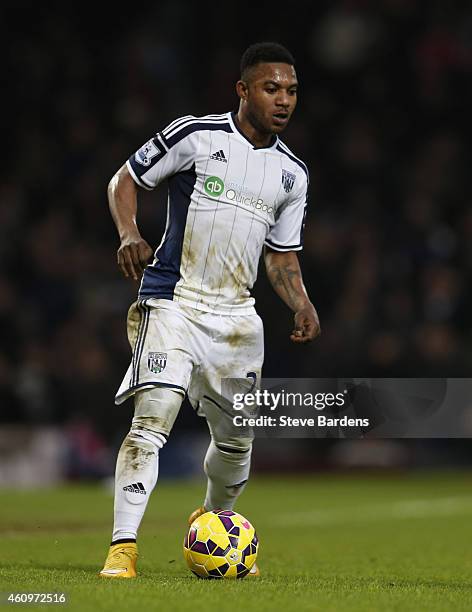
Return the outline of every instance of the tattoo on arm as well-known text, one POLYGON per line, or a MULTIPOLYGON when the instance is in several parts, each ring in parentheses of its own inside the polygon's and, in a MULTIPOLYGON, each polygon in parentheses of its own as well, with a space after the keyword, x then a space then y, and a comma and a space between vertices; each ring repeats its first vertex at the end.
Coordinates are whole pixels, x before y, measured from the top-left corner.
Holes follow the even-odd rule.
POLYGON ((268 276, 274 289, 293 311, 297 311, 306 301, 306 294, 304 288, 300 269, 294 268, 291 264, 281 266, 275 265, 269 266, 267 270, 268 276))

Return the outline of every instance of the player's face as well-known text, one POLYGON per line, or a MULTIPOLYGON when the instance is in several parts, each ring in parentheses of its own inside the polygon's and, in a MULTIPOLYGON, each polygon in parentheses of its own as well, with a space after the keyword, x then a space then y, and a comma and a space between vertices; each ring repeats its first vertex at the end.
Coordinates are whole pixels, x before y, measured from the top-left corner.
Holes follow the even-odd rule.
POLYGON ((245 109, 247 117, 254 127, 263 133, 280 133, 286 127, 295 108, 297 101, 297 91, 298 83, 294 66, 284 63, 260 63, 251 70, 245 89, 245 109))

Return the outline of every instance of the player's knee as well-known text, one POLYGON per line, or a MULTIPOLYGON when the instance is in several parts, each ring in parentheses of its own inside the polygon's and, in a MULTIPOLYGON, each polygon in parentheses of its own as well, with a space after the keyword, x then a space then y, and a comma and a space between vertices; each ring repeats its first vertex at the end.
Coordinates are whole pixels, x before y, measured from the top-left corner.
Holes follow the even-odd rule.
POLYGON ((133 419, 133 427, 143 428, 148 431, 167 437, 170 433, 180 408, 183 398, 180 392, 174 389, 156 386, 142 391, 135 395, 135 415, 133 419))
POLYGON ((228 495, 233 496, 239 495, 247 481, 249 474, 251 461, 252 439, 225 440, 225 442, 213 440, 210 445, 204 461, 204 470, 206 474, 213 482, 223 484, 228 495), (228 479, 232 480, 228 484, 228 479), (235 482, 231 479, 236 478, 235 482))
POLYGON ((127 445, 139 448, 143 448, 149 452, 157 453, 163 447, 167 440, 167 435, 162 432, 156 425, 153 417, 141 417, 133 417, 132 425, 125 441, 127 445))
POLYGON ((210 446, 214 451, 208 453, 204 463, 204 468, 207 475, 212 471, 212 457, 222 466, 226 465, 230 469, 241 469, 245 470, 249 468, 251 460, 252 444, 252 440, 246 439, 240 439, 236 440, 229 440, 224 442, 213 440, 210 446))
POLYGON ((252 446, 253 438, 240 438, 236 437, 223 440, 219 440, 213 439, 213 442, 216 448, 221 452, 235 457, 240 456, 250 456, 252 451, 252 446))

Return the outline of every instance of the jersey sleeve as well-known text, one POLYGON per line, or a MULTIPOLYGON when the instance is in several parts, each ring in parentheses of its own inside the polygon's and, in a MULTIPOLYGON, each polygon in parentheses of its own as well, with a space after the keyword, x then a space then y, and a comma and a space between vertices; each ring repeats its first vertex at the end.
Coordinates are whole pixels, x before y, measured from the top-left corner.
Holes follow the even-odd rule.
POLYGON ((297 251, 303 249, 303 231, 304 231, 308 197, 307 193, 308 187, 308 176, 304 173, 298 174, 302 179, 300 182, 300 186, 290 199, 281 207, 280 213, 265 240, 265 244, 271 248, 278 251, 297 251))
POLYGON ((128 160, 126 164, 131 176, 138 185, 148 190, 154 189, 160 182, 177 173, 189 169, 195 161, 196 139, 191 134, 180 138, 175 137, 170 139, 166 136, 172 124, 158 133, 137 150, 128 160))

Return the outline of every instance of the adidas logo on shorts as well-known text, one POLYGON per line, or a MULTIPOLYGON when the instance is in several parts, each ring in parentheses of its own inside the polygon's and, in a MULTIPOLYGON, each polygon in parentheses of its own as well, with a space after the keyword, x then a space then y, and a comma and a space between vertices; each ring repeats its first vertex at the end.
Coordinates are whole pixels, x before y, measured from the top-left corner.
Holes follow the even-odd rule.
POLYGON ((210 155, 210 159, 212 159, 226 163, 227 163, 227 159, 226 158, 223 150, 220 150, 210 155))
POLYGON ((139 483, 134 483, 124 487, 123 488, 124 491, 146 495, 146 492, 144 487, 142 483, 138 482, 139 483))

